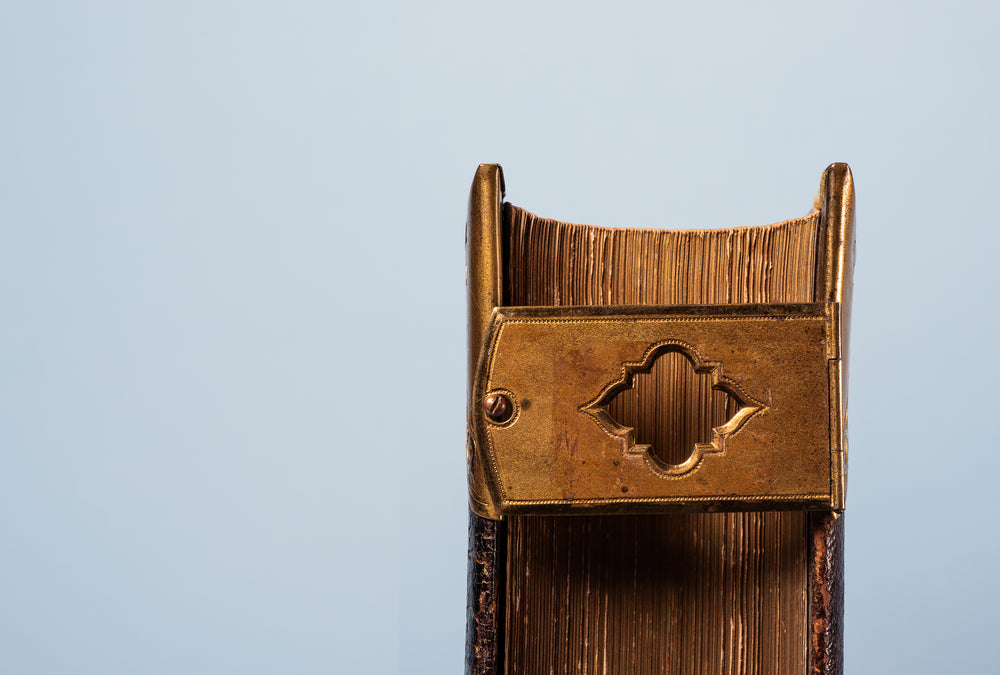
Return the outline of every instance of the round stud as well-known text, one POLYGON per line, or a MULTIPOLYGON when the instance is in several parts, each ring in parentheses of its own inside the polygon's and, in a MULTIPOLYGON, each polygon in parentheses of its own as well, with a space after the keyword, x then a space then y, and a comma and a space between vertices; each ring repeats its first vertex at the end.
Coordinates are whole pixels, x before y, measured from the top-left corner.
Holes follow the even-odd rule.
POLYGON ((508 421, 514 413, 514 406, 510 399, 505 395, 501 393, 493 393, 485 397, 483 404, 484 411, 487 417, 493 422, 497 424, 502 424, 508 421))

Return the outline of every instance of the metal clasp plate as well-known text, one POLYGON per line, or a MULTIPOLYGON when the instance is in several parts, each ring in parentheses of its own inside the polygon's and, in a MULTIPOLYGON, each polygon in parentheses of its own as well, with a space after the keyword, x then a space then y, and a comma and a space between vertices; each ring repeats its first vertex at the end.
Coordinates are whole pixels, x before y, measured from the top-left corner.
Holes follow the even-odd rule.
POLYGON ((844 508, 844 433, 839 303, 711 306, 501 307, 494 310, 474 383, 471 439, 484 457, 475 470, 482 471, 496 514, 589 512, 596 513, 844 508), (667 465, 608 414, 608 402, 662 354, 681 351, 699 372, 712 375, 712 388, 723 390, 737 402, 735 415, 712 431, 711 441, 697 444, 685 463, 667 465))

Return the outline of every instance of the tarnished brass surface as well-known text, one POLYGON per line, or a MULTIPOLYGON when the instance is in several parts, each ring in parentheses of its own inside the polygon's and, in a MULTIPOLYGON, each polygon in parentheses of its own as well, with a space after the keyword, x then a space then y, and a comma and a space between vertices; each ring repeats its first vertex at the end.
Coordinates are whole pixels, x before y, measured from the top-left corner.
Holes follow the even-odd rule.
MULTIPOLYGON (((825 171, 813 212, 778 224, 707 231, 613 228, 563 223, 503 203, 497 167, 480 167, 474 186, 469 231, 480 233, 469 253, 500 264, 499 284, 478 273, 470 284, 470 345, 469 441, 474 509, 470 549, 469 672, 708 672, 839 673, 842 664, 843 518, 831 505, 843 505, 844 452, 836 452, 838 438, 845 449, 847 345, 853 258, 853 185, 847 165, 834 164, 825 171), (827 426, 829 492, 823 511, 771 513, 679 513, 605 517, 599 508, 558 505, 526 513, 505 509, 487 485, 491 448, 476 435, 514 432, 536 412, 538 400, 518 398, 520 384, 511 381, 475 384, 477 370, 503 320, 554 318, 543 313, 519 315, 503 305, 565 306, 567 319, 657 316, 664 305, 688 304, 682 311, 715 312, 701 303, 792 303, 839 303, 840 322, 825 327, 824 342, 839 332, 841 357, 828 372, 825 404, 819 386, 811 390, 819 405, 803 418, 808 425, 827 426), (617 305, 609 315, 594 307, 617 305), (660 308, 620 307, 656 303, 660 308)), ((725 355, 710 357, 669 339, 639 355, 598 380, 587 401, 567 410, 587 420, 593 433, 618 439, 621 456, 630 446, 641 470, 678 484, 727 457, 754 425, 773 412, 775 399, 757 393, 725 355), (651 443, 655 451, 646 457, 622 425, 635 426, 639 444, 651 443), (651 372, 634 377, 635 390, 616 392, 655 358, 651 372), (704 452, 683 454, 697 443, 704 452)), ((687 498, 666 508, 633 503, 610 512, 706 508, 707 503, 687 498)), ((577 456, 581 443, 526 448, 521 451, 577 456)), ((707 508, 794 508, 790 505, 727 503, 707 508)), ((550 340, 549 351, 566 355, 566 340, 550 340)), ((511 357, 533 356, 534 345, 511 357)), ((551 408, 565 405, 552 396, 551 408)))
POLYGON ((501 166, 493 164, 483 164, 478 167, 470 193, 466 231, 468 306, 468 405, 467 462, 471 509, 483 516, 497 519, 499 515, 488 491, 483 464, 482 447, 478 446, 471 430, 474 418, 482 409, 482 399, 474 400, 473 380, 493 311, 501 302, 500 232, 502 219, 503 175, 501 166))
POLYGON ((848 410, 849 337, 856 247, 855 222, 855 198, 853 178, 847 163, 833 163, 824 171, 817 200, 821 205, 821 230, 816 293, 817 301, 835 302, 841 305, 840 337, 842 353, 837 372, 841 385, 835 391, 831 390, 831 414, 837 413, 834 423, 840 421, 839 432, 843 451, 837 455, 835 489, 841 490, 836 499, 842 506, 845 500, 848 450, 847 432, 848 410))
POLYGON ((850 171, 846 164, 833 164, 824 172, 816 204, 820 210, 815 305, 768 305, 503 308, 502 259, 503 174, 499 165, 480 165, 471 188, 467 226, 469 313, 469 370, 467 456, 471 507, 478 515, 496 519, 508 513, 597 513, 844 508, 846 471, 846 399, 847 347, 854 255, 854 191, 850 171), (736 413, 678 465, 666 464, 609 415, 607 406, 614 395, 631 386, 633 374, 647 371, 659 354, 681 351, 699 373, 711 375, 713 386, 737 401, 736 413), (501 410, 509 399, 514 411, 501 410))
POLYGON ((831 395, 839 390, 839 306, 834 303, 767 305, 498 308, 494 313, 475 384, 476 400, 503 394, 515 404, 512 416, 497 424, 483 411, 474 421, 477 445, 485 450, 484 472, 495 511, 500 514, 574 512, 640 512, 842 508, 840 487, 831 485, 841 440, 839 411, 830 409, 831 395), (723 390, 737 402, 733 418, 713 430, 713 438, 695 446, 689 459, 678 465, 666 465, 652 454, 649 446, 636 443, 632 429, 620 426, 608 415, 607 404, 616 393, 630 386, 634 374, 648 370, 658 356, 672 351, 684 353, 697 371, 712 375, 713 388, 723 390))

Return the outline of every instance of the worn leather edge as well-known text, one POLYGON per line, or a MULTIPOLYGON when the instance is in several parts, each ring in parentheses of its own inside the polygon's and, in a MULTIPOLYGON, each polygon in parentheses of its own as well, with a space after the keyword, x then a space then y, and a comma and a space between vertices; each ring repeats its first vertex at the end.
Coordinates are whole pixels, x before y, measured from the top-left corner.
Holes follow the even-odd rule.
MULTIPOLYGON (((466 674, 471 675, 496 675, 501 672, 504 593, 504 576, 506 572, 506 524, 486 516, 498 517, 492 497, 475 464, 483 461, 481 448, 476 447, 473 434, 469 434, 469 461, 470 493, 466 645, 466 674)), ((469 429, 474 427, 472 417, 474 405, 472 385, 486 327, 494 307, 502 305, 502 201, 505 190, 502 168, 495 164, 485 164, 478 167, 471 189, 466 233, 469 316, 468 348, 469 352, 469 429)))
POLYGON ((810 519, 811 540, 810 547, 811 559, 809 585, 810 622, 809 671, 810 675, 843 675, 844 557, 844 516, 832 513, 813 513, 810 519))
POLYGON ((503 579, 506 557, 506 528, 504 522, 481 517, 469 509, 468 589, 466 640, 466 660, 465 671, 467 675, 495 675, 502 672, 502 620, 504 597, 503 579))
MULTIPOLYGON (((850 321, 856 245, 855 222, 855 198, 853 177, 848 164, 834 163, 825 170, 821 179, 819 200, 821 208, 815 301, 841 302, 842 417, 842 491, 846 492, 847 455, 847 421, 850 321)), ((810 544, 811 564, 809 584, 809 674, 814 675, 841 675, 843 671, 844 551, 844 515, 833 513, 811 515, 810 520, 810 544)))

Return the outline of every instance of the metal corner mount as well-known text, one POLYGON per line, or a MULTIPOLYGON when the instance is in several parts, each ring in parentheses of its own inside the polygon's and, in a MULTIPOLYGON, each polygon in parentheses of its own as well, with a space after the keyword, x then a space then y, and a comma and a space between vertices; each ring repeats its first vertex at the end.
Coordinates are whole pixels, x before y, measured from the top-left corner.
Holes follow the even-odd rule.
POLYGON ((853 188, 846 165, 831 165, 824 174, 821 189, 819 270, 815 303, 796 304, 564 307, 510 307, 502 305, 500 248, 502 173, 498 165, 482 165, 477 172, 470 198, 468 229, 469 343, 468 441, 467 446, 471 506, 478 515, 495 519, 511 514, 618 513, 801 509, 838 511, 844 509, 846 437, 846 333, 853 259, 853 188), (681 352, 697 371, 710 376, 713 387, 733 398, 735 413, 679 465, 666 464, 608 413, 608 403, 663 354, 681 352))

